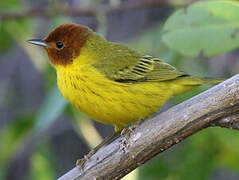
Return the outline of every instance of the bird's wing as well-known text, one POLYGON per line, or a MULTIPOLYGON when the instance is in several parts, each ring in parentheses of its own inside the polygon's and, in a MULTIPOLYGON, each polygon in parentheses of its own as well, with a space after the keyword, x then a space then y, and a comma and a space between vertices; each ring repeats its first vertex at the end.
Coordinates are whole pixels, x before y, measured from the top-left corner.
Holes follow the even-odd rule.
POLYGON ((138 59, 137 63, 129 67, 116 71, 115 75, 113 79, 116 81, 121 82, 145 81, 165 81, 174 79, 180 76, 185 76, 186 74, 177 70, 177 69, 170 65, 162 61, 158 58, 157 58, 150 56, 143 56, 138 59))
POLYGON ((131 83, 135 82, 156 81, 164 81, 171 80, 183 76, 188 76, 184 73, 179 71, 172 66, 164 62, 157 58, 150 56, 144 56, 128 49, 123 49, 123 51, 121 46, 121 53, 117 54, 117 51, 109 56, 105 56, 101 63, 96 64, 95 67, 107 78, 119 82, 126 83, 131 82, 131 83))

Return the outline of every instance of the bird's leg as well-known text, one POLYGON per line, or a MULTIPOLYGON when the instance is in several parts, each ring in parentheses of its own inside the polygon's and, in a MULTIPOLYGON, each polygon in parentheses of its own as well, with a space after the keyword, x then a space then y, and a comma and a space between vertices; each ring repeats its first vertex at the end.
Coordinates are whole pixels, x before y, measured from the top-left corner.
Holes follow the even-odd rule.
POLYGON ((128 127, 125 127, 121 132, 121 136, 123 136, 129 133, 129 134, 133 132, 134 129, 138 127, 138 125, 136 124, 134 124, 128 127))
POLYGON ((133 131, 134 129, 138 127, 138 124, 134 124, 128 127, 125 127, 121 132, 121 134, 120 132, 121 136, 125 136, 128 140, 130 136, 130 135, 133 131))
POLYGON ((115 132, 110 136, 104 139, 101 143, 91 150, 88 154, 83 157, 85 158, 78 159, 76 162, 76 166, 81 167, 79 168, 83 168, 86 161, 96 153, 100 148, 109 143, 113 141, 115 138, 120 132, 118 131, 116 132, 115 132))
POLYGON ((106 137, 102 142, 89 152, 87 156, 88 156, 88 158, 95 154, 99 149, 107 144, 108 144, 114 140, 115 138, 119 133, 120 132, 115 132, 110 136, 106 137))

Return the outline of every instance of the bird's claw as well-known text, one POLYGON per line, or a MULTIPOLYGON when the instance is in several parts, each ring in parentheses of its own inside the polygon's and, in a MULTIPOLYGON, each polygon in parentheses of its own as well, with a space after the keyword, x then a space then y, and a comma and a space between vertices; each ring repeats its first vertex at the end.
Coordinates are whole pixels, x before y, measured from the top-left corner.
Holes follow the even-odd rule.
POLYGON ((85 168, 84 167, 84 163, 85 165, 86 159, 84 158, 80 158, 82 159, 78 159, 76 162, 76 166, 80 168, 81 169, 85 168))
POLYGON ((88 153, 87 155, 86 155, 82 158, 77 160, 76 162, 76 166, 83 170, 85 164, 87 160, 89 160, 90 157, 88 153))
POLYGON ((121 136, 125 136, 129 138, 130 134, 132 133, 134 129, 138 127, 138 125, 136 124, 134 124, 130 126, 125 128, 121 131, 121 136))

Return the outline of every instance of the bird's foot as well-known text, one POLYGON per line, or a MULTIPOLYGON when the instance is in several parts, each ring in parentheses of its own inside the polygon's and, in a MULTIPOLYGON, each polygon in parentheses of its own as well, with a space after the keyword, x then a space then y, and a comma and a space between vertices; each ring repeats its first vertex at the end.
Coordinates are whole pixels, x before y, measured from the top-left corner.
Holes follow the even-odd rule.
POLYGON ((86 162, 88 160, 102 147, 109 143, 113 140, 114 140, 115 136, 116 138, 118 134, 118 132, 114 132, 112 135, 106 138, 98 145, 93 149, 86 155, 82 158, 77 160, 76 162, 76 166, 82 169, 83 169, 86 162))
POLYGON ((138 127, 138 125, 136 124, 134 124, 130 126, 125 128, 121 131, 121 136, 125 136, 127 139, 131 136, 130 135, 134 130, 134 129, 138 127))
POLYGON ((76 167, 78 167, 83 170, 85 163, 88 159, 87 159, 85 155, 83 158, 77 160, 76 163, 76 167))
POLYGON ((86 162, 87 161, 98 151, 98 149, 94 149, 92 150, 86 155, 82 158, 77 160, 76 162, 76 166, 80 168, 81 169, 83 169, 86 162))
POLYGON ((134 124, 130 126, 125 128, 121 131, 121 136, 122 138, 120 140, 120 150, 125 153, 128 152, 129 146, 130 148, 130 143, 129 141, 131 134, 138 125, 136 124, 134 124))

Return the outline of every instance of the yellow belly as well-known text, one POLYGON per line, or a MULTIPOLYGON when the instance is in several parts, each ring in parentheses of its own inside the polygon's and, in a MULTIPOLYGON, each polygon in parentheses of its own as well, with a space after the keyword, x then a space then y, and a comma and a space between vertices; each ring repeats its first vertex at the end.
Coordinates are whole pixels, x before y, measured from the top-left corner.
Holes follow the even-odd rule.
POLYGON ((130 123, 146 118, 156 112, 173 94, 173 90, 170 89, 169 83, 161 82, 162 83, 156 82, 128 83, 118 83, 105 78, 93 68, 88 68, 74 69, 72 68, 57 68, 58 86, 60 91, 63 96, 79 109, 87 114, 96 121, 114 125, 116 130, 120 130, 130 123))

